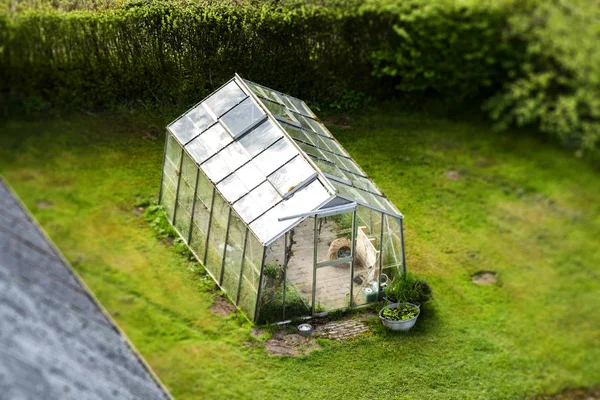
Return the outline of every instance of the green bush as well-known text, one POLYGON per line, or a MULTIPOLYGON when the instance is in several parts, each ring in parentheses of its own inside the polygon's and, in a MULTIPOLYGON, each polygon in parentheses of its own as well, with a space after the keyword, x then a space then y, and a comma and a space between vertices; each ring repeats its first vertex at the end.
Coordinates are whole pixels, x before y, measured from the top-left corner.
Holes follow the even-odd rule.
POLYGON ((557 138, 565 145, 577 150, 580 155, 583 151, 598 149, 600 141, 600 42, 600 8, 597 3, 587 0, 554 0, 540 3, 513 16, 508 34, 510 40, 524 42, 526 46, 524 62, 511 71, 512 78, 506 82, 502 90, 490 99, 485 106, 501 128, 514 124, 521 126, 537 126, 542 131, 557 138))
POLYGON ((417 278, 414 274, 408 272, 404 274, 399 274, 395 276, 387 287, 385 293, 388 300, 394 302, 423 303, 431 299, 432 293, 430 286, 424 281, 417 278))
POLYGON ((467 7, 458 3, 438 0, 369 0, 363 7, 362 12, 366 15, 372 14, 385 16, 387 25, 397 34, 379 48, 372 51, 373 75, 379 78, 389 78, 397 90, 408 93, 430 91, 441 93, 449 102, 474 97, 486 91, 491 91, 504 76, 504 71, 518 63, 519 50, 514 43, 503 40, 502 34, 507 24, 508 7, 499 7, 491 8, 477 2, 467 7))

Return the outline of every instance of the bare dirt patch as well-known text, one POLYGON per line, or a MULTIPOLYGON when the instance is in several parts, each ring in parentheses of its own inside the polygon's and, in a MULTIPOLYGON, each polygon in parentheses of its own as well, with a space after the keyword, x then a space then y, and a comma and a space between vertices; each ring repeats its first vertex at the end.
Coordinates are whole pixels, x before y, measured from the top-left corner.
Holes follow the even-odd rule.
POLYGON ((143 215, 145 211, 145 208, 143 207, 137 206, 139 207, 134 207, 132 210, 133 213, 137 215, 143 215))
POLYGON ((161 131, 160 131, 158 127, 154 126, 152 126, 142 132, 142 138, 146 140, 150 140, 152 141, 156 140, 159 136, 161 131))
POLYGON ((39 200, 36 203, 37 207, 40 209, 47 209, 53 206, 53 203, 49 201, 39 200))
POLYGON ((226 299, 219 296, 215 296, 213 305, 210 308, 211 313, 215 315, 224 316, 228 316, 236 311, 236 309, 234 305, 226 299))
POLYGON ((496 283, 497 281, 497 276, 495 272, 487 271, 482 271, 472 275, 471 279, 473 283, 481 285, 491 285, 496 283))
POLYGON ((461 179, 461 176, 459 172, 455 170, 449 170, 445 172, 444 175, 447 179, 456 181, 461 179))
POLYGON ((302 336, 294 333, 290 334, 285 334, 280 332, 273 335, 273 337, 265 342, 265 348, 270 355, 277 356, 297 356, 306 355, 316 350, 320 349, 320 347, 314 338, 302 336))

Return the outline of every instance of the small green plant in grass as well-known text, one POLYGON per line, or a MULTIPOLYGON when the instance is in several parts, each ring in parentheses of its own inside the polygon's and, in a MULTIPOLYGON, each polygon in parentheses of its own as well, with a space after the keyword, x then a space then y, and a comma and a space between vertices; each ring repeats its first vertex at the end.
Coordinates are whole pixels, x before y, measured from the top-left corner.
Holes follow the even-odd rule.
POLYGON ((411 319, 417 316, 419 312, 419 308, 411 304, 403 303, 394 308, 387 308, 383 310, 382 315, 385 319, 392 321, 403 321, 411 319))

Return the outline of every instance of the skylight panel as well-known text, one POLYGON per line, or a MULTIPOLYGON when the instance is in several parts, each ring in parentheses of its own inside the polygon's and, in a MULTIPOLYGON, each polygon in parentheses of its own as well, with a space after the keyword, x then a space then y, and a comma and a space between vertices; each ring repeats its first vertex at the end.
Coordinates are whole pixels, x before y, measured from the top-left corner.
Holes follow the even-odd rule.
POLYGON ((299 154, 296 148, 286 139, 282 139, 277 142, 253 159, 254 164, 263 172, 265 176, 269 175, 278 168, 298 154, 299 154))
POLYGON ((188 151, 197 163, 201 163, 220 150, 228 144, 232 142, 232 138, 231 137, 220 124, 216 124, 194 139, 185 146, 188 151))
POLYGON ((239 139, 238 143, 243 146, 253 158, 277 140, 284 136, 283 135, 280 130, 276 127, 274 123, 269 120, 266 120, 250 132, 239 139))
POLYGON ((246 152, 244 150, 242 146, 235 142, 233 142, 202 164, 202 168, 207 175, 214 183, 219 181, 242 165, 250 159, 246 152))
POLYGON ((217 118, 222 115, 245 98, 246 94, 240 89, 236 82, 232 80, 208 98, 205 102, 206 105, 217 118))
POLYGON ((248 97, 221 117, 221 121, 233 136, 235 138, 244 133, 265 118, 265 114, 263 110, 256 105, 252 99, 248 97))
POLYGON ((316 175, 316 173, 312 167, 299 155, 290 161, 271 174, 268 179, 279 192, 283 196, 293 191, 297 186, 302 184, 316 175))
POLYGON ((234 203, 233 206, 236 211, 246 222, 250 222, 259 216, 282 199, 282 198, 269 182, 265 181, 260 185, 234 203))

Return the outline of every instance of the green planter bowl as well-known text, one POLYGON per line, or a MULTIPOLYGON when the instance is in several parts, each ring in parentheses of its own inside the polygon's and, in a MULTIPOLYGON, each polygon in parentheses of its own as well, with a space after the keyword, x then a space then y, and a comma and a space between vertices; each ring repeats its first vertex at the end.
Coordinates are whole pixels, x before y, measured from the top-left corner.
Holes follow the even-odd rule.
POLYGON ((411 329, 415 324, 420 314, 420 306, 415 304, 409 303, 392 303, 380 310, 379 317, 386 328, 393 331, 407 331, 411 329), (386 309, 391 309, 396 308, 400 305, 405 305, 403 304, 408 304, 417 307, 419 311, 416 316, 408 320, 396 321, 389 320, 383 317, 383 311, 386 309))

